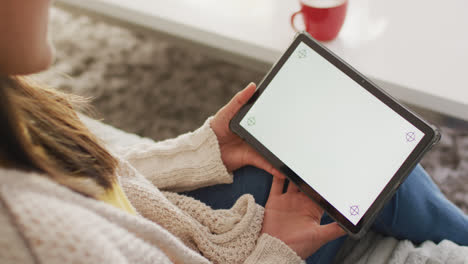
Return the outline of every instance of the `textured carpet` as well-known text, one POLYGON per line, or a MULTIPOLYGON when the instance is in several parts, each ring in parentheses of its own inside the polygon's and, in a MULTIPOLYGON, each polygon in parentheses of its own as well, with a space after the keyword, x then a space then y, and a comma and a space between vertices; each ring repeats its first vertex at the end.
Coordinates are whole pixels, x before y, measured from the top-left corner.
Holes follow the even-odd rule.
MULTIPOLYGON (((130 31, 79 15, 73 15, 61 10, 53 9, 52 16, 52 35, 57 51, 57 59, 52 69, 36 77, 54 87, 94 98, 93 104, 105 122, 127 131, 158 140, 172 137, 197 128, 209 116, 213 114, 237 92, 251 81, 259 82, 264 74, 230 64, 192 50, 188 51, 147 34, 130 31)), ((423 159, 422 164, 447 196, 466 212, 468 212, 468 133, 442 127, 442 141, 423 159)))

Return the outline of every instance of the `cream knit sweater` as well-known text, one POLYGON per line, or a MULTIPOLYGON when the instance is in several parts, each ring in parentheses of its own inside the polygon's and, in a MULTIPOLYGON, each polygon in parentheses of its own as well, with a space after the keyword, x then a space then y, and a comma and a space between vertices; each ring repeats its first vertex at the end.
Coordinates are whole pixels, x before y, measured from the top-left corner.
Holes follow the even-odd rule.
POLYGON ((128 134, 85 117, 81 117, 87 126, 104 141, 109 150, 119 159, 118 180, 138 215, 132 215, 101 201, 84 197, 38 174, 12 170, 0 169, 0 263, 212 263, 302 263, 301 259, 283 242, 266 234, 260 235, 263 218, 263 208, 256 204, 252 196, 243 195, 230 210, 213 210, 197 200, 174 193, 211 185, 232 182, 232 176, 226 170, 221 159, 217 140, 207 121, 200 129, 173 139, 157 143, 128 134))

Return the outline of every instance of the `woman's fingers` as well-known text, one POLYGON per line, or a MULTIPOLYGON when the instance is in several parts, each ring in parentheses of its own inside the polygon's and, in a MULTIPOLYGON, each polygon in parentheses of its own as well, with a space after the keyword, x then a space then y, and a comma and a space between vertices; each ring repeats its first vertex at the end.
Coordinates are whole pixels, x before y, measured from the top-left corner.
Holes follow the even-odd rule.
POLYGON ((346 234, 346 233, 336 222, 320 226, 319 232, 320 236, 320 239, 323 245, 342 236, 346 234))
POLYGON ((264 170, 272 175, 278 174, 277 173, 277 172, 273 166, 264 158, 245 142, 243 142, 243 143, 247 149, 248 150, 246 150, 248 154, 245 155, 245 160, 248 164, 264 170))
POLYGON ((250 98, 254 93, 256 89, 256 85, 254 83, 250 83, 248 86, 241 91, 236 94, 231 100, 228 104, 228 110, 227 112, 229 116, 228 117, 229 121, 250 98))
POLYGON ((296 193, 300 191, 296 184, 292 183, 294 182, 289 181, 287 192, 290 193, 296 193))
POLYGON ((282 194, 283 190, 284 183, 285 179, 274 175, 273 178, 272 185, 270 191, 270 196, 277 196, 282 194))
POLYGON ((231 99, 229 103, 222 107, 215 115, 213 119, 210 123, 210 125, 217 137, 220 144, 226 141, 230 141, 229 137, 232 137, 233 133, 229 128, 229 123, 242 106, 245 104, 254 93, 256 89, 256 85, 254 83, 250 83, 246 88, 239 92, 231 99))

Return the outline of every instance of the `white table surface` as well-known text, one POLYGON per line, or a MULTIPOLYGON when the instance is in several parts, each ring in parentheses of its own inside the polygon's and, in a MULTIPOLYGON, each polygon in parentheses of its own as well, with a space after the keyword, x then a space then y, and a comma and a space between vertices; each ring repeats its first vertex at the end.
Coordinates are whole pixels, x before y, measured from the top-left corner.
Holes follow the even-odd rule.
MULTIPOLYGON (((468 85, 466 84, 468 75, 468 0, 429 1, 425 0, 349 0, 349 7, 345 23, 337 39, 324 44, 353 66, 379 84, 391 94, 405 102, 440 112, 455 117, 468 120, 468 85)), ((292 40, 294 33, 290 26, 290 15, 300 7, 297 0, 90 0, 59 0, 59 2, 89 10, 97 13, 195 42, 242 57, 268 64, 274 63, 292 40)))

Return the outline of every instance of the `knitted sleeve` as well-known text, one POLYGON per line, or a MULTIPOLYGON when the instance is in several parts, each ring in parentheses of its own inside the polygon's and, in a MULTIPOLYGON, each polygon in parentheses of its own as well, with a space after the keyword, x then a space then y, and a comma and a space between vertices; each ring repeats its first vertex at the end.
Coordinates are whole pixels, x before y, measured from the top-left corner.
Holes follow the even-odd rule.
POLYGON ((136 169, 154 184, 158 188, 177 192, 196 189, 207 186, 224 183, 232 183, 232 175, 227 170, 222 160, 217 138, 210 126, 210 120, 213 118, 208 118, 200 128, 194 131, 181 135, 176 138, 157 142, 147 138, 142 138, 136 135, 127 133, 84 116, 80 114, 80 118, 85 124, 97 137, 101 139, 111 152, 130 162, 132 166, 136 169))
POLYGON ((259 237, 256 246, 254 250, 244 263, 245 264, 265 264, 269 263, 286 264, 305 263, 290 247, 280 240, 265 233, 259 237))

